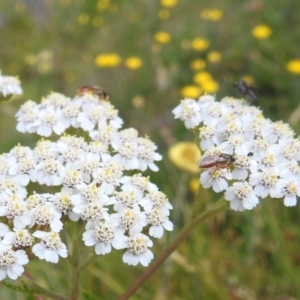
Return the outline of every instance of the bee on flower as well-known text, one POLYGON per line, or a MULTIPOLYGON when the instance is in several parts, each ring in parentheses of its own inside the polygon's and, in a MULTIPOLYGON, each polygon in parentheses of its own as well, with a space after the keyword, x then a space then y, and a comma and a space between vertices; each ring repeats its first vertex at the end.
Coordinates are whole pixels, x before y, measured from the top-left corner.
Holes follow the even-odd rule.
MULTIPOLYGON (((16 114, 17 122, 17 130, 23 133, 34 133, 42 137, 34 148, 18 145, 0 156, 0 280, 6 278, 17 279, 24 271, 24 267, 29 261, 27 254, 51 263, 57 263, 59 259, 68 257, 68 249, 64 239, 65 222, 69 220, 73 222, 85 222, 85 230, 82 235, 83 244, 88 247, 94 247, 95 255, 106 255, 114 249, 124 251, 123 262, 132 265, 141 264, 146 267, 154 257, 150 249, 153 245, 152 238, 161 238, 165 231, 173 231, 173 225, 169 218, 172 206, 165 194, 142 173, 149 169, 155 172, 159 170, 158 162, 163 158, 157 151, 157 146, 147 137, 141 137, 135 128, 124 129, 122 120, 117 109, 110 103, 108 93, 98 86, 81 86, 73 98, 53 92, 42 99, 41 103, 30 100, 23 104, 16 114), (35 188, 39 189, 48 188, 55 192, 44 193, 32 192, 35 188), (83 135, 76 136, 69 134, 75 130, 83 135)), ((3 75, 0 79, 0 94, 20 93, 20 89, 2 86, 3 75)))
MULTIPOLYGON (((258 108, 251 106, 242 100, 226 97, 217 102, 212 95, 203 95, 198 100, 188 99, 183 100, 173 111, 174 117, 182 120, 187 128, 198 131, 199 142, 198 147, 204 152, 198 164, 203 171, 200 176, 200 182, 204 188, 210 188, 217 193, 224 192, 225 199, 229 201, 231 209, 240 211, 252 209, 258 204, 259 200, 267 197, 276 198, 282 198, 285 206, 296 206, 299 195, 300 185, 299 175, 300 147, 299 138, 295 138, 295 133, 288 124, 281 121, 274 122, 263 117, 262 111, 258 108)), ((240 82, 236 84, 244 94, 251 92, 249 87, 240 82)), ((257 94, 251 95, 256 100, 257 94)))

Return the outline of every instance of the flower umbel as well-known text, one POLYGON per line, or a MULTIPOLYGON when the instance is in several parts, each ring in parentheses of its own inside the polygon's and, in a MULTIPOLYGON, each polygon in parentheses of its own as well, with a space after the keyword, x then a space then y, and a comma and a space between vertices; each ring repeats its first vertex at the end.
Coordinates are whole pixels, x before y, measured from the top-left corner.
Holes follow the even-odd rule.
MULTIPOLYGON (((0 228, 0 281, 7 276, 14 280, 24 272, 23 266, 29 262, 26 252, 48 262, 57 263, 60 257, 64 258, 68 256, 67 246, 59 235, 65 238, 65 222, 85 222, 86 231, 82 234, 83 246, 94 246, 96 255, 106 255, 114 249, 127 251, 123 262, 134 265, 140 263, 145 266, 152 260, 153 254, 148 248, 153 244, 149 237, 161 238, 165 230, 172 231, 173 225, 169 219, 169 212, 172 207, 167 198, 149 179, 140 173, 148 170, 159 171, 157 162, 163 158, 157 151, 157 146, 147 137, 140 137, 135 128, 122 129, 123 121, 118 115, 118 111, 109 101, 108 97, 103 98, 94 91, 100 92, 101 88, 84 86, 73 99, 58 93, 51 93, 39 103, 30 100, 22 105, 16 116, 18 122, 17 129, 21 132, 35 133, 43 137, 60 136, 56 141, 42 138, 33 149, 19 145, 15 147, 9 152, 0 156, 0 228), (26 190, 29 184, 57 189, 55 193, 30 193, 26 190), (75 128, 79 132, 86 132, 87 140, 80 136, 68 135, 68 131, 75 128)), ((99 67, 112 67, 121 61, 117 55, 103 55, 96 58, 99 67)), ((7 95, 10 91, 18 94, 20 90, 8 87, 1 90, 3 75, 0 79, 0 93, 7 95)))
POLYGON ((205 164, 200 162, 200 167, 205 169, 200 176, 200 182, 204 188, 211 188, 217 193, 225 191, 225 199, 230 201, 230 207, 234 210, 242 211, 246 209, 253 209, 259 202, 259 198, 265 198, 269 196, 273 198, 283 198, 285 206, 292 206, 296 205, 300 189, 299 171, 300 151, 299 138, 294 138, 295 133, 288 125, 282 122, 274 122, 264 118, 261 109, 249 105, 242 100, 226 97, 219 102, 214 101, 214 97, 209 95, 200 96, 198 101, 191 99, 184 99, 173 111, 175 118, 180 118, 188 129, 199 131, 199 148, 204 151, 203 157, 207 157, 205 164), (230 158, 230 163, 224 162, 224 157, 230 158))
POLYGON ((16 77, 10 76, 5 76, 1 74, 1 70, 0 72, 0 96, 4 96, 2 97, 7 98, 11 95, 11 96, 15 95, 19 95, 23 93, 23 91, 20 84, 20 80, 16 77))
POLYGON ((15 251, 11 249, 7 249, 1 250, 2 247, 0 247, 0 280, 4 280, 7 276, 12 279, 15 280, 24 272, 24 268, 23 265, 27 264, 29 261, 25 251, 23 250, 19 250, 15 251))
POLYGON ((131 235, 128 240, 128 250, 123 256, 123 261, 129 264, 130 265, 136 265, 140 262, 143 266, 147 266, 153 258, 154 257, 152 252, 148 249, 148 247, 152 247, 153 244, 151 240, 145 235, 141 233, 138 234, 132 235, 131 235))

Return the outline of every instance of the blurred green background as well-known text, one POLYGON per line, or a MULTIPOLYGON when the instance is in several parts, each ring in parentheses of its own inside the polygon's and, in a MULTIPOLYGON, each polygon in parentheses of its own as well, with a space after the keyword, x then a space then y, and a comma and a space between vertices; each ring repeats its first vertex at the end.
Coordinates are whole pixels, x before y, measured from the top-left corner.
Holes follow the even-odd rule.
MULTIPOLYGON (((259 104, 267 118, 289 122, 296 132, 300 133, 298 105, 300 92, 300 1, 293 0, 251 1, 225 0, 200 1, 184 0, 143 0, 137 1, 97 0, 30 0, 24 1, 0 0, 0 68, 4 75, 19 75, 24 92, 22 96, 0 106, 0 118, 1 152, 7 152, 18 143, 34 146, 39 137, 16 132, 14 115, 22 103, 29 99, 38 101, 52 91, 59 92, 71 97, 75 96, 78 85, 100 85, 110 93, 112 102, 118 109, 126 127, 136 127, 141 136, 148 135, 158 146, 165 159, 159 163, 160 171, 154 174, 149 172, 151 178, 169 198, 174 207, 171 218, 175 225, 174 231, 155 243, 153 250, 156 256, 183 225, 189 216, 194 195, 189 188, 189 181, 195 177, 176 168, 168 159, 167 151, 176 141, 193 141, 193 135, 185 129, 180 121, 174 120, 171 111, 185 97, 195 98, 206 92, 216 94, 218 99, 227 96, 240 97, 231 85, 242 78, 259 89, 259 104)), ((147 282, 132 299, 234 299, 300 299, 300 244, 299 207, 286 208, 281 201, 266 199, 255 210, 242 213, 229 211, 209 220, 195 231, 178 250, 147 282)), ((140 275, 144 267, 130 267, 123 264, 120 250, 99 259, 82 275, 82 299, 115 299, 140 275)), ((62 259, 58 265, 51 265, 45 262, 31 263, 27 268, 32 278, 36 278, 40 285, 49 284, 52 290, 64 293, 68 285, 68 280, 61 271, 67 265, 62 259)), ((36 299, 11 292, 6 287, 0 286, 0 299, 36 299)))

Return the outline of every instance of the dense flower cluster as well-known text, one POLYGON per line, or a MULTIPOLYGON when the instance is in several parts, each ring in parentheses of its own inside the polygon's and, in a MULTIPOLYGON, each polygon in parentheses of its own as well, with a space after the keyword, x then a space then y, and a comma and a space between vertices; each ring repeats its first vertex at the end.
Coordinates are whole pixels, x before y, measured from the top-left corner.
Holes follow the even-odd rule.
POLYGON ((281 121, 274 122, 263 117, 262 111, 256 107, 250 106, 243 100, 226 97, 219 102, 215 101, 215 96, 205 95, 200 97, 198 101, 191 99, 184 99, 173 111, 174 117, 182 120, 187 128, 196 130, 200 141, 199 146, 204 152, 203 157, 200 161, 200 166, 205 168, 200 177, 200 181, 204 188, 212 188, 216 193, 225 191, 225 199, 230 201, 230 205, 233 210, 242 211, 246 209, 253 209, 259 202, 259 198, 263 199, 269 196, 273 198, 283 198, 285 206, 295 206, 297 202, 297 196, 300 196, 300 139, 294 137, 295 133, 289 126, 281 121), (230 164, 225 164, 224 157, 231 158, 230 164))
POLYGON ((25 146, 17 145, 10 152, 0 155, 0 214, 1 218, 0 229, 0 280, 8 276, 15 280, 24 270, 23 265, 29 262, 25 251, 30 251, 41 260, 57 263, 60 257, 68 256, 68 251, 59 234, 64 226, 63 220, 69 219, 73 221, 83 220, 86 224, 82 239, 85 245, 94 247, 97 255, 105 255, 113 249, 124 249, 123 261, 132 265, 140 264, 147 266, 154 256, 149 249, 152 245, 150 237, 161 238, 165 230, 173 230, 173 225, 169 220, 169 213, 172 207, 167 198, 149 179, 140 173, 148 168, 154 171, 159 170, 155 163, 162 158, 156 151, 157 147, 149 138, 139 137, 136 129, 121 129, 123 120, 118 116, 118 112, 110 102, 102 100, 95 94, 86 92, 72 99, 57 93, 52 93, 39 104, 33 101, 26 102, 16 114, 18 121, 17 128, 20 132, 36 133, 47 138, 54 133, 62 136, 56 141, 41 139, 34 149, 25 146), (29 195, 26 189, 29 183, 57 187, 57 193, 34 193, 29 195), (91 138, 87 141, 82 137, 68 135, 64 132, 70 127, 85 130, 91 138))
POLYGON ((23 91, 20 85, 20 81, 17 77, 11 76, 5 76, 1 74, 1 70, 0 72, 0 97, 1 95, 5 98, 10 96, 11 95, 19 95, 23 93, 23 91))

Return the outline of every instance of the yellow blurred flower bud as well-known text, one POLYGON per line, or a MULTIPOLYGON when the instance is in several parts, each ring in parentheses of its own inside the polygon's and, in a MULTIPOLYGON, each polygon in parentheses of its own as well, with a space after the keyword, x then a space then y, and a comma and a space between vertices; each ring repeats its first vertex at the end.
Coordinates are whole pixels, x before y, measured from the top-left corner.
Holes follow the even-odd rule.
POLYGON ((189 142, 179 142, 170 147, 168 152, 168 156, 171 162, 176 166, 181 169, 193 174, 201 172, 200 171, 198 164, 199 158, 201 157, 201 153, 199 149, 196 145, 195 143, 189 142))
POLYGON ((161 31, 157 32, 154 36, 154 40, 159 43, 163 44, 167 44, 171 41, 171 37, 170 34, 164 31, 161 31))
POLYGON ((202 91, 201 88, 195 85, 186 85, 188 86, 184 86, 180 91, 182 97, 191 98, 197 98, 201 95, 202 91))
POLYGON ((252 33, 253 37, 257 38, 258 39, 265 39, 269 38, 272 33, 272 31, 270 27, 266 25, 257 25, 252 29, 252 33))
POLYGON ((207 39, 201 38, 196 38, 192 40, 191 45, 192 48, 197 51, 202 51, 208 48, 210 44, 210 43, 207 39))
POLYGON ((294 60, 290 60, 286 65, 286 69, 291 73, 295 74, 300 75, 300 59, 292 59, 294 60))
POLYGON ((119 65, 121 61, 121 57, 117 54, 113 53, 109 54, 99 54, 95 59, 95 63, 97 67, 114 67, 119 65))
POLYGON ((138 69, 142 67, 143 63, 143 62, 139 57, 133 56, 131 57, 130 57, 125 60, 125 64, 127 68, 132 69, 138 69))

